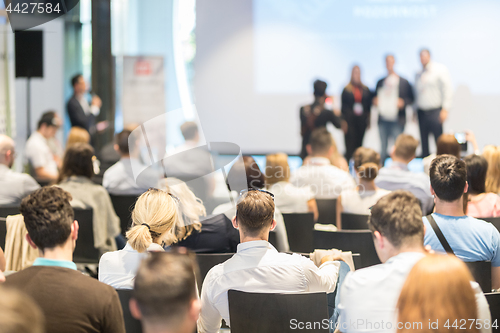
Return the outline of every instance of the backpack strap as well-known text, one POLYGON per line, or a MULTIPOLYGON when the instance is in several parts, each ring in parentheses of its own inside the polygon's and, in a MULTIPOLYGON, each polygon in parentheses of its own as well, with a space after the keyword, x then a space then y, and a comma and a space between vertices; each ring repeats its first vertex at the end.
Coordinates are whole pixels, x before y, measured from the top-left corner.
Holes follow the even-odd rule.
POLYGON ((438 239, 446 252, 450 254, 454 254, 454 252, 449 244, 443 234, 432 215, 433 214, 430 214, 426 216, 426 217, 433 229, 438 239))

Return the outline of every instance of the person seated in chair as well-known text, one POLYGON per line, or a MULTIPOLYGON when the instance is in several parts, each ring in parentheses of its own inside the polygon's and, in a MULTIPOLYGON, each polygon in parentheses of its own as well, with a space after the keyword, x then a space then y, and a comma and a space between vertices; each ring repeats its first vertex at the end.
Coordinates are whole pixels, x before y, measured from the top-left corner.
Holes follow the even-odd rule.
POLYGON ((272 193, 262 190, 248 190, 241 195, 238 201, 236 216, 232 219, 233 226, 239 230, 241 243, 237 247, 237 253, 229 260, 212 268, 208 273, 203 283, 201 295, 201 315, 198 321, 198 332, 203 333, 219 332, 222 317, 230 326, 228 295, 228 290, 233 289, 248 292, 275 293, 288 293, 321 292, 332 293, 336 288, 340 265, 339 259, 332 256, 326 256, 322 258, 319 268, 309 259, 296 254, 292 255, 278 252, 268 241, 270 231, 276 227, 276 222, 273 217, 275 208, 272 193))

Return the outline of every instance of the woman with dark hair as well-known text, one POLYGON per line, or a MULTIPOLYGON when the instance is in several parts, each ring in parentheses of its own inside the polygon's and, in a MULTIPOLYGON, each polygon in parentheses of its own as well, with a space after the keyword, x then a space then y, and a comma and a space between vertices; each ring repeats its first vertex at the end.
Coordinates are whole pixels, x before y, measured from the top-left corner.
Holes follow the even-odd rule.
POLYGON ((488 162, 483 156, 477 155, 470 155, 463 159, 467 167, 467 173, 468 191, 469 199, 467 207, 467 215, 479 218, 496 217, 500 217, 500 196, 495 193, 486 193, 486 177, 488 169, 488 162))
POLYGON ((458 158, 461 158, 461 147, 456 138, 454 134, 442 134, 437 141, 437 150, 436 154, 431 154, 423 159, 424 171, 427 174, 429 174, 430 165, 435 158, 440 155, 447 154, 455 156, 458 158))
POLYGON ((115 212, 108 193, 102 186, 93 183, 91 179, 94 175, 93 163, 94 151, 90 145, 85 143, 75 143, 66 149, 61 171, 59 177, 58 186, 70 193, 73 199, 71 203, 73 207, 86 208, 93 208, 94 246, 103 253, 117 250, 117 240, 121 249, 125 244, 124 238, 120 233, 120 221, 115 212))
POLYGON ((370 109, 372 104, 373 94, 361 81, 361 74, 360 67, 356 65, 352 69, 351 78, 349 83, 343 90, 341 98, 341 109, 343 118, 347 121, 347 131, 345 135, 345 141, 346 149, 345 158, 349 161, 356 149, 362 145, 365 132, 370 123, 370 109))

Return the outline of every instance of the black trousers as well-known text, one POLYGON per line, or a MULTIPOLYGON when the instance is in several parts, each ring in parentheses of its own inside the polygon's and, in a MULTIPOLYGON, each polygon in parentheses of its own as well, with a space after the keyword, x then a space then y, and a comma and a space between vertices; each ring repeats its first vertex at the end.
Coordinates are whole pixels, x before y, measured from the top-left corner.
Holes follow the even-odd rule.
POLYGON ((346 153, 345 154, 346 160, 349 161, 357 148, 362 146, 365 133, 367 126, 367 120, 366 116, 352 116, 347 119, 348 126, 348 130, 345 136, 346 153))
POLYGON ((443 126, 441 122, 440 117, 441 108, 436 109, 424 110, 418 109, 418 117, 420 130, 422 150, 422 157, 426 157, 430 154, 429 149, 429 134, 433 134, 436 144, 439 137, 443 132, 443 126))

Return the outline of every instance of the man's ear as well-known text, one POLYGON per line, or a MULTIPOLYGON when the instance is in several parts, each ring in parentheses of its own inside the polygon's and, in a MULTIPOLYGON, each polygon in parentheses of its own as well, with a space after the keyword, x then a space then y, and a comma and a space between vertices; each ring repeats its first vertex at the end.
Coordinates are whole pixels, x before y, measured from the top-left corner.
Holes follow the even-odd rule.
POLYGON ((138 305, 136 300, 133 298, 132 297, 129 301, 129 308, 132 315, 135 319, 140 320, 141 320, 142 316, 138 305))
POLYGON ((430 189, 431 195, 435 196, 435 192, 432 186, 433 185, 430 185, 430 189))
POLYGON ((374 231, 374 237, 375 241, 378 245, 379 248, 384 248, 384 241, 383 237, 380 233, 379 231, 374 231))
POLYGON ((276 227, 277 223, 275 219, 273 219, 271 224, 270 231, 273 231, 276 227))
POLYGON ((312 155, 312 149, 310 144, 307 144, 306 147, 307 154, 310 156, 312 155))
POLYGON ((328 151, 328 156, 332 156, 333 155, 335 150, 333 146, 331 146, 328 151))
POLYGON ((239 228, 238 223, 235 215, 232 220, 232 224, 234 228, 238 230, 239 228))
POLYGON ((193 299, 190 305, 188 312, 188 316, 190 320, 191 321, 196 323, 199 317, 201 310, 201 304, 200 300, 196 298, 197 299, 193 299))
POLYGON ((77 220, 74 220, 74 221, 71 226, 71 238, 76 241, 78 239, 79 225, 77 220))
POLYGON ((29 235, 30 234, 26 234, 26 239, 29 244, 33 249, 37 249, 37 247, 29 235))
POLYGON ((462 193, 467 193, 468 191, 469 186, 467 180, 466 182, 466 186, 465 184, 464 192, 462 193))

